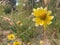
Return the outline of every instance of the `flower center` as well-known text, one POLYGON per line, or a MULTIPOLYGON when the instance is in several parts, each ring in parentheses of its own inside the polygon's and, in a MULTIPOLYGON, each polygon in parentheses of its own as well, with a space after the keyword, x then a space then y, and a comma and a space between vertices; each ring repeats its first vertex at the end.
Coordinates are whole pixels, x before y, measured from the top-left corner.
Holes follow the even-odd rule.
POLYGON ((11 36, 11 39, 13 39, 13 36, 11 36))
POLYGON ((18 45, 20 44, 15 44, 18 45))
POLYGON ((40 19, 45 20, 46 18, 46 14, 42 14, 40 17, 40 19))

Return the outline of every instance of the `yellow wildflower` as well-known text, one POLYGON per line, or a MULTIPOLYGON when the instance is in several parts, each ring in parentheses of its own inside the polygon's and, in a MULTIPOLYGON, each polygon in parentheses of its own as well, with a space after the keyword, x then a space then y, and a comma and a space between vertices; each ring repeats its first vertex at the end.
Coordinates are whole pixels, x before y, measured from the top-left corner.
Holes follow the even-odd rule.
POLYGON ((44 45, 44 41, 40 40, 40 45, 44 45))
POLYGON ((20 24, 21 22, 22 21, 17 21, 16 24, 20 24))
POLYGON ((30 41, 29 43, 28 41, 27 45, 31 45, 30 41))
POLYGON ((13 41, 13 45, 21 45, 19 41, 15 41, 14 43, 13 41))
POLYGON ((7 36, 8 40, 14 40, 15 39, 15 35, 14 34, 10 34, 7 36))
POLYGON ((54 17, 55 16, 51 16, 51 14, 52 12, 47 10, 47 7, 44 8, 40 7, 42 8, 33 9, 33 13, 31 14, 36 18, 33 18, 33 21, 35 21, 35 24, 36 26, 43 25, 45 28, 47 24, 48 25, 52 23, 51 21, 54 17))
POLYGON ((16 24, 22 25, 22 22, 21 21, 17 21, 16 24))
POLYGON ((11 45, 9 42, 7 45, 11 45))

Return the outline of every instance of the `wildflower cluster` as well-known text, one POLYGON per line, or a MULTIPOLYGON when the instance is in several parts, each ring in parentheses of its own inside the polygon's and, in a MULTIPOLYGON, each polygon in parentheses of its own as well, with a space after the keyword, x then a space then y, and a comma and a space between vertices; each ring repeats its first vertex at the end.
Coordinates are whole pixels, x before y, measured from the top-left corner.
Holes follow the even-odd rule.
MULTIPOLYGON (((16 41, 16 36, 13 34, 9 34, 7 37, 7 38, 9 41, 13 41, 12 45, 21 45, 21 42, 20 41, 16 41)), ((7 45, 11 45, 9 42, 7 45)))

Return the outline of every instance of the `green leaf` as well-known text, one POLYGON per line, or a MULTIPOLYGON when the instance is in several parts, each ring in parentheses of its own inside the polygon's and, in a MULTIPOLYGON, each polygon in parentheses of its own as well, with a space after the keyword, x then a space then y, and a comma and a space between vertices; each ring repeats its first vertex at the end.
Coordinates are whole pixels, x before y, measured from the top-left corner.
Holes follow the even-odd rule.
POLYGON ((29 41, 29 37, 26 35, 24 34, 19 37, 24 41, 28 42, 29 41))
POLYGON ((13 32, 17 33, 17 31, 15 27, 10 27, 10 30, 11 28, 13 32))

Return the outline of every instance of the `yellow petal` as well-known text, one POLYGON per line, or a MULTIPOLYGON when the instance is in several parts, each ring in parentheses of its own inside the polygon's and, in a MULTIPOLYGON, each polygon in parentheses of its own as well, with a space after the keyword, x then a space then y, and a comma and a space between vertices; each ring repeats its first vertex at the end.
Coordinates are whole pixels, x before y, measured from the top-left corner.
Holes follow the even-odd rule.
POLYGON ((43 20, 40 20, 40 24, 41 26, 45 23, 44 22, 43 20))
POLYGON ((35 26, 43 25, 44 22, 41 20, 39 19, 41 18, 34 18, 33 21, 35 21, 35 26))
POLYGON ((45 7, 44 10, 47 10, 47 7, 45 7))
POLYGON ((40 22, 40 18, 35 18, 35 21, 38 25, 40 22))
POLYGON ((37 17, 41 14, 40 13, 39 10, 35 10, 34 12, 33 10, 33 15, 37 17))
POLYGON ((47 7, 45 7, 44 10, 45 13, 49 12, 47 11, 47 7))
POLYGON ((55 17, 53 16, 48 16, 48 19, 51 20, 55 17))
POLYGON ((45 20, 45 25, 50 25, 52 23, 51 20, 45 20))
POLYGON ((52 11, 48 11, 47 15, 51 15, 52 11))
POLYGON ((50 25, 52 22, 51 21, 46 24, 50 25))
POLYGON ((42 6, 39 11, 40 14, 39 15, 47 14, 47 8, 44 8, 43 10, 42 6))
POLYGON ((44 23, 44 21, 39 18, 35 18, 34 17, 33 22, 34 20, 37 25, 41 25, 41 27, 44 23))

